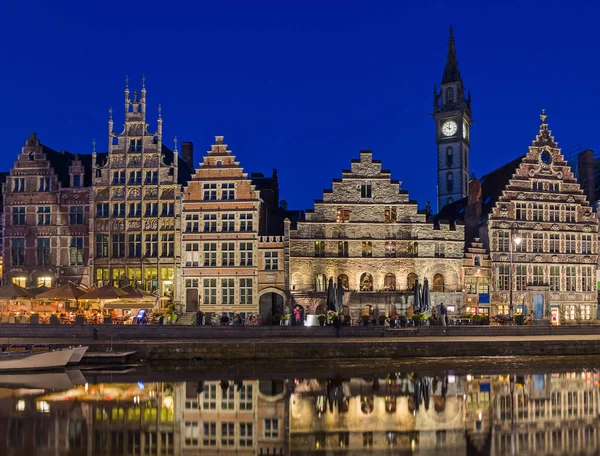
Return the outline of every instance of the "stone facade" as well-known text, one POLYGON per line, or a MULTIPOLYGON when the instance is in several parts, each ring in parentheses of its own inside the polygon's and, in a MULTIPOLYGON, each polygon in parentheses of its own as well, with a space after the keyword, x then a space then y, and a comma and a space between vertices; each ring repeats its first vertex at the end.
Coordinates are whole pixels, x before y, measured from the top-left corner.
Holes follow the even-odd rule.
POLYGON ((261 312, 265 318, 276 313, 281 314, 286 294, 285 265, 284 255, 285 239, 281 235, 262 236, 259 227, 266 229, 267 223, 261 223, 264 203, 260 192, 224 143, 222 136, 217 136, 215 142, 185 189, 182 215, 184 220, 183 245, 183 277, 185 288, 184 302, 186 311, 193 312, 200 310, 206 313, 239 313, 244 317, 261 312))
POLYGON ((89 255, 89 191, 90 169, 89 156, 74 155, 64 151, 57 152, 42 144, 33 132, 27 141, 3 185, 3 215, 4 235, 2 245, 2 255, 4 262, 4 280, 14 282, 24 287, 53 286, 64 284, 69 281, 89 285, 87 266, 89 255))
POLYGON ((416 280, 429 279, 434 303, 458 301, 458 307, 462 306, 462 267, 464 243, 464 230, 461 225, 432 223, 425 212, 418 212, 416 202, 409 199, 408 192, 400 189, 400 183, 391 179, 390 171, 382 170, 381 161, 373 160, 371 151, 361 151, 359 160, 352 160, 351 169, 342 171, 342 179, 334 179, 332 189, 324 191, 322 200, 315 201, 314 211, 307 211, 306 221, 298 222, 296 229, 290 231, 290 285, 295 302, 312 313, 322 311, 328 279, 332 276, 335 283, 340 276, 345 289, 344 304, 354 318, 358 318, 366 305, 388 314, 405 311, 411 302, 410 291, 416 280))
POLYGON ((489 254, 480 239, 476 238, 466 249, 463 264, 463 278, 465 297, 465 312, 490 316, 490 292, 491 274, 492 268, 489 254))
POLYGON ((566 162, 546 123, 546 115, 542 112, 540 130, 492 209, 485 227, 488 233, 494 280, 492 295, 492 312, 509 313, 509 289, 514 289, 513 305, 525 312, 533 311, 536 318, 552 319, 553 323, 567 323, 595 319, 597 306, 596 273, 598 257, 598 220, 594 215, 583 191, 566 162), (512 283, 510 258, 512 253, 513 258, 512 283), (514 240, 522 240, 518 245, 514 240))
POLYGON ((180 214, 182 183, 186 182, 190 174, 189 166, 178 155, 176 142, 174 152, 163 144, 163 122, 159 106, 158 129, 151 134, 146 118, 147 107, 145 86, 139 95, 137 89, 131 99, 128 87, 125 91, 125 119, 123 132, 113 133, 112 109, 109 123, 108 154, 93 154, 93 186, 91 194, 91 264, 93 280, 96 285, 112 283, 118 287, 129 284, 159 296, 164 302, 178 302, 180 298, 181 219, 180 214))

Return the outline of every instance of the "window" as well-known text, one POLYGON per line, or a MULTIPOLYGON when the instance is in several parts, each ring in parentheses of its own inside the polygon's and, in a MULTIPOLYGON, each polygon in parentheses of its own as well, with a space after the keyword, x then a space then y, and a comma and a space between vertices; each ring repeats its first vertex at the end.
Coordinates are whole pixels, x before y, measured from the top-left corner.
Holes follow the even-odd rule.
POLYGON ((235 215, 233 214, 222 214, 221 217, 222 223, 222 227, 221 231, 226 232, 231 232, 235 231, 235 215))
POLYGON ((569 223, 573 223, 576 222, 576 210, 575 206, 568 206, 566 207, 565 216, 565 222, 569 223))
POLYGON ((533 204, 532 205, 532 220, 535 221, 543 221, 543 205, 535 203, 533 204))
POLYGON ((545 283, 544 274, 544 266, 540 265, 534 265, 533 268, 533 285, 537 285, 537 286, 546 284, 545 283))
POLYGON ((50 225, 51 223, 51 208, 48 206, 39 206, 37 209, 37 224, 40 225, 50 225))
POLYGON ((235 243, 231 242, 221 243, 222 261, 222 266, 235 266, 235 243))
POLYGON ((498 240, 498 251, 502 251, 505 252, 509 251, 509 232, 507 231, 499 231, 497 232, 498 240))
POLYGON ((217 184, 204 184, 203 188, 204 190, 203 195, 203 199, 206 201, 215 201, 217 198, 217 184))
POLYGON ((148 217, 150 216, 155 217, 158 215, 158 203, 146 203, 146 207, 145 216, 148 217))
POLYGON ((73 225, 83 225, 84 223, 84 210, 83 206, 71 206, 70 209, 70 224, 73 225))
POLYGON ((249 411, 253 410, 253 386, 250 384, 243 384, 240 390, 239 404, 240 410, 249 411))
POLYGON ((345 223, 349 222, 350 216, 350 212, 351 212, 349 208, 338 207, 337 209, 336 222, 339 223, 345 223))
POLYGON ((433 277, 433 281, 431 290, 434 291, 439 292, 443 292, 445 289, 445 283, 444 276, 439 273, 435 273, 433 277))
POLYGON ((539 253, 543 252, 543 234, 541 233, 533 233, 532 238, 533 241, 532 246, 532 251, 535 253, 539 253))
POLYGON ((25 265, 25 238, 12 238, 11 241, 11 264, 14 266, 21 266, 25 265))
POLYGON ((13 192, 25 192, 25 178, 14 178, 13 181, 13 192))
POLYGON ((590 235, 582 235, 581 240, 581 250, 582 254, 589 254, 593 253, 592 250, 592 236, 590 235))
POLYGON ((198 423, 194 422, 185 422, 185 428, 184 432, 185 446, 197 446, 199 442, 199 434, 198 423))
POLYGON ((132 258, 137 258, 141 257, 141 235, 142 234, 139 233, 135 234, 129 234, 129 257, 132 258))
POLYGON ((203 218, 204 220, 204 232, 216 232, 217 230, 217 215, 215 214, 205 214, 203 218))
POLYGON ((216 432, 216 423, 212 422, 204 422, 203 425, 203 441, 202 439, 203 446, 216 446, 217 439, 216 432))
POLYGON ((253 297, 253 286, 251 278, 241 278, 240 281, 240 304, 252 304, 253 300, 252 295, 253 297))
POLYGON ((454 163, 453 157, 454 159, 453 148, 450 146, 449 145, 446 149, 446 166, 448 167, 452 167, 454 163))
MULTIPOLYGON (((590 320, 591 318, 591 306, 586 304, 581 306, 581 319, 586 320, 590 320)), ((590 291, 588 290, 582 290, 585 291, 590 291)))
POLYGON ((549 221, 552 222, 559 222, 560 218, 559 219, 560 214, 559 207, 560 206, 553 204, 549 205, 549 221))
POLYGON ((505 291, 509 290, 509 284, 510 266, 507 264, 499 264, 497 270, 497 291, 505 291))
POLYGON ((217 403, 216 399, 217 395, 217 385, 213 384, 209 384, 211 385, 206 385, 203 393, 202 400, 202 410, 216 410, 217 403))
POLYGON ((592 267, 588 266, 582 266, 581 273, 582 271, 582 289, 581 291, 587 292, 594 291, 594 285, 592 273, 592 267))
POLYGON ((112 256, 114 258, 120 258, 125 257, 125 233, 119 234, 112 234, 112 251, 113 249, 112 256))
POLYGON ((144 183, 148 185, 154 185, 158 184, 158 171, 146 171, 145 176, 145 181, 144 183))
POLYGON ((240 242, 240 266, 253 266, 253 247, 251 242, 240 242))
POLYGON ((480 267, 481 265, 481 257, 479 256, 475 256, 474 259, 474 266, 476 267, 480 267))
POLYGON ((434 256, 438 258, 444 258, 445 256, 445 245, 441 242, 437 242, 436 241, 435 246, 434 256))
POLYGON ((573 234, 566 234, 565 237, 565 253, 570 254, 574 254, 576 250, 576 236, 573 234))
POLYGON ((114 171, 113 174, 113 182, 112 180, 113 185, 124 185, 126 182, 126 178, 125 171, 114 171))
POLYGON ((373 291, 373 279, 371 274, 367 273, 363 273, 360 279, 360 290, 363 291, 373 291))
POLYGON ((240 231, 244 232, 248 232, 253 231, 253 214, 240 214, 240 231))
POLYGON ((24 288, 27 286, 27 277, 13 277, 12 279, 12 283, 24 288))
POLYGON ((566 305, 565 308, 565 320, 575 320, 575 305, 566 305))
POLYGON ((207 267, 212 266, 212 267, 216 266, 217 262, 217 243, 203 243, 204 259, 204 266, 207 267))
POLYGON ((142 140, 140 139, 134 139, 130 140, 130 146, 129 151, 132 152, 142 152, 142 140))
POLYGON ((253 423, 239 423, 239 447, 253 447, 253 423))
POLYGON ((109 204, 107 203, 98 203, 96 206, 96 216, 99 218, 104 218, 109 217, 109 204))
POLYGON ((394 274, 390 273, 389 273, 385 275, 384 280, 384 290, 393 291, 397 290, 396 289, 396 278, 394 274))
POLYGON ((147 233, 145 236, 145 257, 158 257, 158 233, 147 233))
POLYGON ((276 251, 266 251, 265 254, 265 270, 278 270, 278 261, 279 253, 276 251))
POLYGON ((52 277, 48 276, 37 277, 37 287, 44 287, 51 288, 52 286, 52 277))
POLYGON ((524 203, 516 203, 516 220, 526 220, 526 204, 524 203))
MULTIPOLYGON (((226 278, 222 279, 221 278, 222 305, 233 305, 235 297, 235 291, 234 284, 235 280, 232 278, 226 278)), ((233 388, 229 389, 233 392, 233 388)))
POLYGON ((203 304, 208 305, 216 305, 217 289, 217 281, 216 277, 211 279, 203 279, 203 304))
POLYGON ((566 280, 566 290, 564 291, 576 291, 576 267, 574 266, 565 266, 566 280))
POLYGON ((269 418, 264 420, 264 428, 265 438, 277 439, 279 436, 279 420, 276 418, 269 418))
POLYGON ((139 203, 130 203, 129 206, 129 217, 141 217, 142 213, 141 212, 141 202, 137 202, 139 203))
POLYGON ((113 218, 120 217, 124 217, 125 215, 125 203, 113 203, 113 209, 112 216, 113 218))
POLYGON ((221 422, 221 444, 223 447, 234 446, 234 422, 221 422))
POLYGON ((70 259, 69 264, 75 266, 79 266, 83 265, 84 258, 83 257, 83 237, 71 237, 70 241, 69 258, 70 259))
POLYGON ((168 202, 166 203, 162 203, 161 214, 163 216, 173 216, 174 214, 174 207, 175 203, 173 202, 168 202))
POLYGON ((363 241, 362 244, 362 256, 365 257, 372 257, 372 242, 370 241, 367 242, 363 241))
POLYGON ((560 249, 560 235, 558 234, 550 234, 549 237, 549 252, 552 253, 559 253, 560 249))
POLYGON ((174 257, 174 237, 175 237, 174 233, 166 234, 164 232, 161 236, 161 257, 174 257))
POLYGON ((368 181, 366 182, 362 182, 361 185, 361 198, 371 198, 372 196, 372 183, 368 181))
POLYGON ((197 267, 199 264, 199 243, 186 243, 185 248, 185 262, 186 266, 192 266, 197 267))
POLYGON ((550 290, 553 291, 560 291, 560 267, 558 266, 550 266, 550 290))
POLYGON ((46 192, 50 191, 50 177, 41 177, 40 179, 39 177, 38 191, 42 192, 46 192))
POLYGON ((346 241, 339 241, 338 244, 338 257, 348 257, 349 255, 349 251, 348 242, 346 241))
POLYGON ((186 232, 198 232, 199 230, 199 217, 196 213, 196 215, 192 215, 188 214, 187 216, 186 214, 186 232))
POLYGON ((408 245, 408 252, 409 256, 416 257, 418 257, 418 242, 410 242, 408 245))
POLYGON ((50 265, 50 238, 37 238, 37 266, 45 266, 50 265))
POLYGON ((140 185, 142 182, 142 172, 140 171, 131 171, 129 175, 129 184, 132 185, 136 185, 134 184, 140 185))
POLYGON ((187 279, 186 278, 185 283, 186 288, 198 288, 199 281, 197 280, 199 279, 187 279))
POLYGON ((449 192, 453 192, 454 190, 454 183, 453 174, 452 172, 448 172, 446 175, 446 183, 447 191, 449 192))
POLYGON ((519 264, 515 266, 515 289, 518 291, 523 291, 527 289, 527 266, 519 264))
POLYGON ((96 258, 108 258, 109 254, 109 234, 96 234, 96 258))
POLYGON ((26 224, 26 222, 25 207, 12 207, 12 222, 13 226, 21 226, 26 224))
POLYGON ((396 257, 396 242, 392 241, 390 241, 385 243, 385 256, 388 257, 396 257))
POLYGON ((221 185, 221 199, 224 200, 234 200, 235 198, 235 184, 233 183, 225 183, 221 185))
POLYGON ((397 219, 397 210, 396 206, 386 206, 384 210, 384 222, 387 223, 396 223, 397 219))
POLYGON ((325 255, 325 242, 323 241, 315 241, 315 257, 324 257, 325 255))
POLYGON ((363 432, 363 447, 365 448, 369 448, 373 446, 373 432, 363 432))
POLYGON ((542 182, 534 181, 532 183, 532 189, 534 192, 538 192, 543 191, 543 184, 542 182))

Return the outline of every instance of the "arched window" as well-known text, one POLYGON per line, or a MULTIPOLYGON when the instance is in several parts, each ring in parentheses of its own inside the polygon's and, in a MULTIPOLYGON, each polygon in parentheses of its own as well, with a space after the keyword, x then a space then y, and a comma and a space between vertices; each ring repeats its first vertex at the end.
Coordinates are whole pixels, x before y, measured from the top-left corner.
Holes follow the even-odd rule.
POLYGON ((372 255, 372 242, 370 241, 366 242, 362 242, 362 256, 365 257, 371 257, 372 255))
POLYGON ((448 167, 452 167, 453 165, 453 148, 452 146, 448 146, 446 149, 446 164, 448 167))
POLYGON ((477 267, 481 266, 481 260, 480 256, 475 256, 474 259, 474 266, 478 266, 477 267))
POLYGON ((341 279, 342 286, 344 290, 345 291, 349 290, 349 280, 347 275, 345 274, 340 274, 338 277, 338 282, 341 279))
POLYGON ((321 292, 325 291, 326 287, 326 278, 324 274, 320 273, 321 274, 316 274, 315 279, 315 291, 320 292, 321 292))
POLYGON ((410 273, 407 278, 407 289, 409 290, 413 290, 418 277, 415 273, 410 273))
POLYGON ((396 257, 396 243, 393 241, 389 241, 391 242, 386 242, 385 256, 388 257, 396 257))
POLYGON ((447 191, 449 192, 453 192, 454 190, 454 183, 453 174, 452 172, 448 172, 446 176, 447 191))
POLYGON ((437 292, 443 292, 444 290, 444 277, 441 273, 436 273, 433 278, 433 282, 432 291, 437 292))
POLYGON ((371 274, 367 273, 363 273, 360 280, 360 290, 363 291, 373 291, 373 279, 371 274))
POLYGON ((324 257, 325 255, 325 242, 323 241, 315 241, 315 257, 324 257))
POLYGON ((346 241, 339 241, 338 244, 338 256, 341 257, 347 257, 349 256, 348 251, 348 242, 346 241))
POLYGON ((452 87, 448 87, 446 90, 446 103, 453 103, 454 101, 454 91, 452 87))
POLYGON ((396 289, 396 278, 394 274, 390 273, 389 273, 385 275, 384 282, 384 290, 393 291, 397 290, 396 289))

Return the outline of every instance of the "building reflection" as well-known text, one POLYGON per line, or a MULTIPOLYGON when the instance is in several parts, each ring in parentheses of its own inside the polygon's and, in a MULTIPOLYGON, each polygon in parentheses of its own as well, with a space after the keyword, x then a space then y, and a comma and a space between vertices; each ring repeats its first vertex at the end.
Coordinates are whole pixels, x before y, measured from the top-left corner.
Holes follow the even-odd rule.
POLYGON ((385 453, 402 454, 479 454, 483 455, 590 454, 599 453, 599 377, 594 372, 554 374, 474 376, 395 374, 377 378, 354 378, 259 380, 217 380, 178 382, 85 384, 61 391, 22 389, 0 389, 0 454, 9 456, 54 455, 84 456, 101 455, 239 455, 362 454, 385 453))

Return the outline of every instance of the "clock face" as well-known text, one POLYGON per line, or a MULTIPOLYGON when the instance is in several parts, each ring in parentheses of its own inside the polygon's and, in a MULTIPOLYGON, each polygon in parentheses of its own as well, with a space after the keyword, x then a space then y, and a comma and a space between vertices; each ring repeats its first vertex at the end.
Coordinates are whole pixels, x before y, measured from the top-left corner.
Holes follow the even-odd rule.
POLYGON ((442 134, 445 136, 452 136, 456 134, 458 127, 456 122, 452 120, 447 120, 449 121, 445 121, 442 125, 442 134))
POLYGON ((467 121, 463 121, 463 138, 466 139, 467 139, 468 135, 468 125, 467 121))

